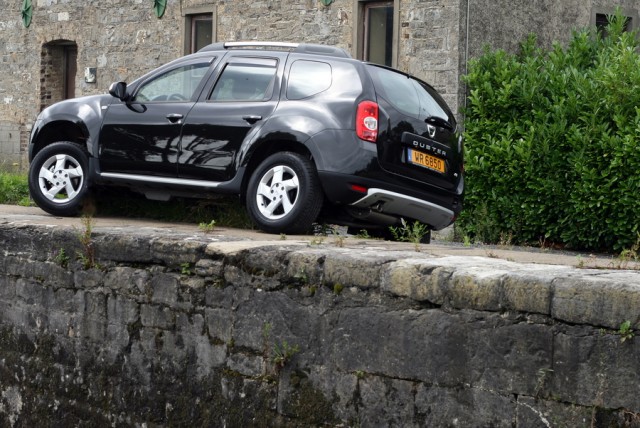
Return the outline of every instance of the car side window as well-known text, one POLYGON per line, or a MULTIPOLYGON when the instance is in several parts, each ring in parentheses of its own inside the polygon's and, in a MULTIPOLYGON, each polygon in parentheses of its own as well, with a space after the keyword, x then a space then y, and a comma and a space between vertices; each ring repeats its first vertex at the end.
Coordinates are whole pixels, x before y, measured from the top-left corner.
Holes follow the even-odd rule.
POLYGON ((290 100, 300 100, 320 93, 330 88, 332 83, 332 71, 331 66, 327 63, 315 61, 301 60, 297 60, 291 66, 289 73, 286 96, 290 100))
POLYGON ((260 64, 238 63, 230 63, 226 65, 211 94, 210 100, 218 102, 263 101, 269 100, 272 94, 276 73, 276 61, 270 61, 260 64))
POLYGON ((205 75, 209 67, 209 62, 181 66, 166 72, 155 78, 143 84, 138 90, 133 101, 144 102, 178 102, 190 100, 193 96, 196 89, 205 75))

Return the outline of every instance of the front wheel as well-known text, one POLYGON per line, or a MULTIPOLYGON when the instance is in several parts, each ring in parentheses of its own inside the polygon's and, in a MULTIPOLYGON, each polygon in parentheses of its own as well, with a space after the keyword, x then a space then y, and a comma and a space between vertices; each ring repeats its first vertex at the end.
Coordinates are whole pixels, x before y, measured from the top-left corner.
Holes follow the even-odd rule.
POLYGON ((61 216, 70 216, 75 215, 79 212, 88 190, 88 157, 84 148, 77 144, 69 142, 57 142, 45 147, 36 155, 31 163, 29 171, 29 190, 32 198, 40 208, 51 214, 61 216))
POLYGON ((287 233, 294 234, 307 232, 319 214, 322 204, 323 196, 315 168, 311 161, 294 152, 281 152, 270 156, 260 164, 250 177, 246 197, 248 213, 254 222, 261 230, 271 233, 287 233))

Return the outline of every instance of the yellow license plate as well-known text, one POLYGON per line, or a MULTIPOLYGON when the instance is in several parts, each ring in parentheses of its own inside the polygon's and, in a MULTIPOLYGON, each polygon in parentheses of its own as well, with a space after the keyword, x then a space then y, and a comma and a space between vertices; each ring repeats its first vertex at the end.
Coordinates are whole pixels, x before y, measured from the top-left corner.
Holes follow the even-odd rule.
POLYGON ((445 172, 445 164, 444 160, 428 154, 411 149, 408 149, 408 158, 410 163, 422 166, 423 167, 443 173, 445 172))

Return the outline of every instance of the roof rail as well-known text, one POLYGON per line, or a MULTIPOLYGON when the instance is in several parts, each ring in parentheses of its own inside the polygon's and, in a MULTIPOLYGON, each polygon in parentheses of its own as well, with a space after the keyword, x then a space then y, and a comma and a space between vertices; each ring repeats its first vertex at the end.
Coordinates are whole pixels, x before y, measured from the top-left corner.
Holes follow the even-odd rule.
POLYGON ((243 41, 239 42, 220 42, 207 45, 197 52, 203 52, 220 50, 249 48, 258 49, 266 49, 287 50, 292 52, 341 57, 351 58, 351 55, 345 50, 341 48, 326 45, 301 43, 276 42, 254 41, 243 41))

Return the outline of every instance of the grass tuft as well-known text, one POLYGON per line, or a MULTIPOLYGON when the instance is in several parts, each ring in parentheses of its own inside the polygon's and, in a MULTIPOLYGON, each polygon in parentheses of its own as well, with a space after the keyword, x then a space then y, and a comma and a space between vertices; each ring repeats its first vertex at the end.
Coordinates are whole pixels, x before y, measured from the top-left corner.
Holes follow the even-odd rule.
POLYGON ((27 206, 32 205, 29 196, 27 173, 0 172, 0 204, 5 204, 27 206))

